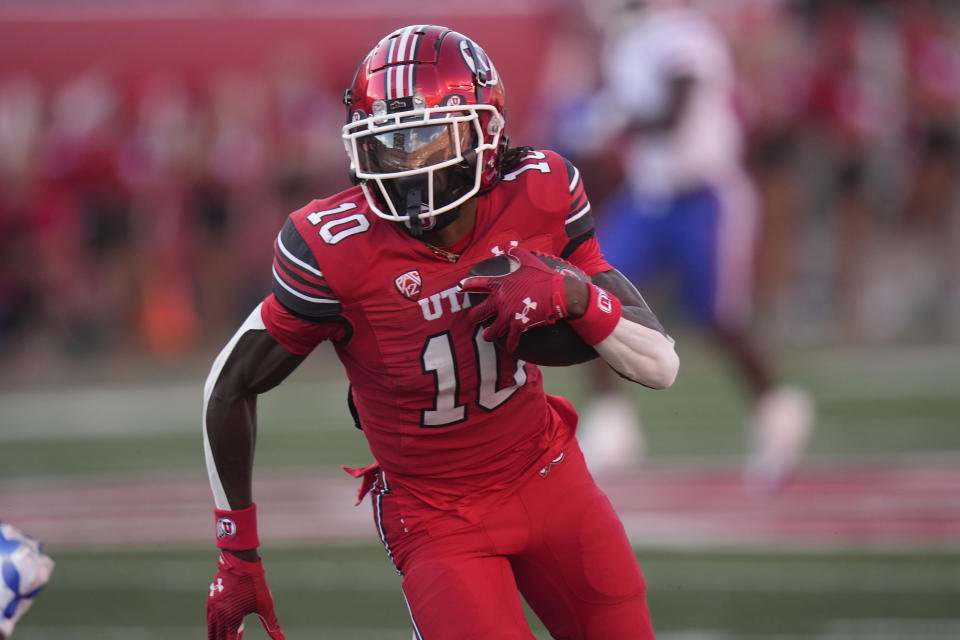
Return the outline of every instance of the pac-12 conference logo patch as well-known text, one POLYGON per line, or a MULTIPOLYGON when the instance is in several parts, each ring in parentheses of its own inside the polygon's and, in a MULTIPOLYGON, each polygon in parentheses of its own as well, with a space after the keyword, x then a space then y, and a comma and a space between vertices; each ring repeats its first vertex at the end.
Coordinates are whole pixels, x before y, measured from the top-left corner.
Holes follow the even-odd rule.
POLYGON ((228 518, 220 518, 217 522, 217 538, 221 539, 225 537, 232 537, 236 535, 237 528, 235 522, 228 518))
POLYGON ((406 298, 415 301, 420 297, 422 282, 421 273, 416 269, 406 272, 395 278, 394 282, 398 292, 406 298))

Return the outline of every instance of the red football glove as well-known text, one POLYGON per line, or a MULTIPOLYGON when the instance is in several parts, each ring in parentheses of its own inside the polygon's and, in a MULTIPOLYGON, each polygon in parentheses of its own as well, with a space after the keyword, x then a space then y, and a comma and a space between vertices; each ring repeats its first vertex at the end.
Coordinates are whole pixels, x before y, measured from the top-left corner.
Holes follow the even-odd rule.
POLYGON ((218 571, 209 588, 209 595, 206 609, 208 640, 241 640, 243 633, 243 620, 246 615, 254 613, 258 615, 268 634, 272 640, 285 640, 275 613, 273 599, 267 584, 261 559, 254 563, 244 561, 228 552, 222 552, 218 562, 218 571))
POLYGON ((533 252, 520 247, 513 247, 505 254, 519 266, 510 273, 502 276, 469 276, 460 282, 460 289, 467 292, 489 292, 489 296, 469 312, 470 320, 476 324, 494 315, 494 320, 484 333, 483 339, 493 342, 506 334, 506 351, 514 351, 523 332, 533 327, 553 323, 567 316, 566 296, 564 284, 564 275, 555 271, 539 260, 533 252))

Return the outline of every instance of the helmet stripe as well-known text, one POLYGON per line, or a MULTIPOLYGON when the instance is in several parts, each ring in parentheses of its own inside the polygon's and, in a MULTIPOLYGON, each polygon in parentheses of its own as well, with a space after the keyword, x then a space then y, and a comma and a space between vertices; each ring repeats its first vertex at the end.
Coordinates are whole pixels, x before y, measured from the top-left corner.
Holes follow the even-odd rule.
POLYGON ((413 34, 418 29, 415 27, 411 27, 404 35, 403 59, 408 62, 413 59, 413 45, 416 44, 417 36, 413 34))
POLYGON ((409 36, 410 28, 406 26, 399 34, 395 41, 397 44, 394 59, 390 62, 401 63, 406 60, 406 54, 405 52, 409 36))
MULTIPOLYGON (((404 29, 399 39, 399 43, 396 62, 404 62, 410 60, 411 58, 407 51, 408 42, 411 46, 413 42, 410 37, 415 29, 414 25, 404 29)), ((405 96, 408 92, 404 86, 404 75, 405 65, 398 65, 396 71, 396 84, 394 97, 399 98, 405 96)))
MULTIPOLYGON (((385 82, 384 89, 384 96, 386 100, 394 97, 391 92, 392 87, 390 70, 389 67, 384 75, 385 82)), ((386 58, 385 65, 391 64, 393 60, 396 41, 396 38, 391 38, 390 41, 386 58)))
POLYGON ((426 25, 411 25, 391 34, 384 63, 385 68, 384 77, 384 97, 389 100, 412 95, 415 91, 415 69, 419 46, 423 38, 426 25))
POLYGON ((391 92, 391 74, 388 69, 383 75, 384 79, 384 90, 383 94, 385 99, 389 99, 392 97, 391 92))
MULTIPOLYGON (((412 62, 418 60, 418 50, 423 37, 423 31, 428 27, 425 25, 418 25, 414 30, 414 36, 412 40, 408 59, 412 62)), ((408 74, 408 83, 409 87, 408 92, 411 96, 416 93, 416 89, 415 76, 417 64, 415 62, 409 65, 408 74)))
POLYGON ((396 36, 389 39, 390 40, 387 55, 385 62, 387 64, 391 64, 393 61, 395 47, 397 40, 396 36))
POLYGON ((401 62, 410 61, 412 58, 412 52, 414 41, 411 37, 416 29, 416 26, 411 26, 404 29, 401 39, 399 53, 397 62, 401 62), (410 51, 408 54, 407 47, 410 43, 410 51))
POLYGON ((411 51, 410 56, 411 60, 418 60, 418 50, 424 34, 423 32, 428 27, 425 25, 420 25, 416 27, 414 40, 411 47, 411 51))

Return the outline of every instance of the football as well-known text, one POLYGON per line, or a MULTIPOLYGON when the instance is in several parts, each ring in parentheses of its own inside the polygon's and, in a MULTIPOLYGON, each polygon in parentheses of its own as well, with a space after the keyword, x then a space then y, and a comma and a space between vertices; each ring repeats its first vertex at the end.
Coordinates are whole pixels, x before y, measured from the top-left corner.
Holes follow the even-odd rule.
POLYGON ((31 606, 33 599, 49 579, 53 566, 52 560, 42 552, 41 546, 9 524, 0 524, 0 631, 9 636, 17 619, 31 606))
MULTIPOLYGON (((534 364, 548 366, 568 366, 588 361, 597 357, 595 349, 587 344, 565 320, 560 320, 554 324, 535 327, 524 332, 520 338, 518 346, 512 355, 518 358, 534 364)), ((517 264, 502 254, 483 260, 472 267, 469 275, 492 276, 507 275, 517 264)), ((586 274, 572 265, 552 256, 536 254, 537 258, 556 271, 586 282, 591 281, 586 274)), ((470 292, 469 297, 472 306, 478 304, 488 296, 484 293, 470 292)), ((495 342, 501 348, 506 350, 503 337, 495 342)), ((490 319, 483 324, 490 324, 490 319)))

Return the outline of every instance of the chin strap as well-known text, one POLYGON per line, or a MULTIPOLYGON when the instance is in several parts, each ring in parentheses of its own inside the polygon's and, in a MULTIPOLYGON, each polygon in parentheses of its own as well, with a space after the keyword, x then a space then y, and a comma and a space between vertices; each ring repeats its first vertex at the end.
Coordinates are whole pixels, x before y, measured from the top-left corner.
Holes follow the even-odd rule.
POLYGON ((423 225, 419 216, 421 211, 421 190, 418 188, 412 188, 406 192, 406 213, 408 220, 408 228, 411 235, 418 238, 423 235, 423 225))

